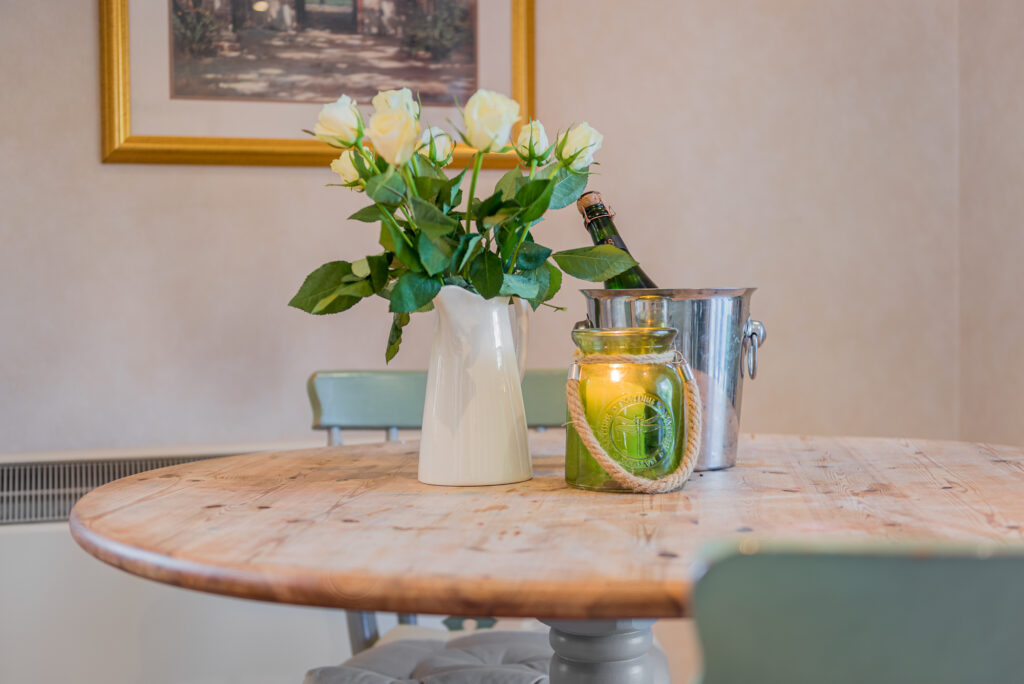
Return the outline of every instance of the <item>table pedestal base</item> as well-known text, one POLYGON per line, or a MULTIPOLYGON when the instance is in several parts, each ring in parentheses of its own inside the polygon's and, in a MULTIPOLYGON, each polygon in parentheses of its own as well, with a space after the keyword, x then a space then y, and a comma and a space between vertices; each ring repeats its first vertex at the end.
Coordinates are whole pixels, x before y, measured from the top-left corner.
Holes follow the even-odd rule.
POLYGON ((642 619, 581 621, 543 620, 551 627, 550 642, 555 652, 551 662, 550 684, 671 684, 663 654, 654 649, 651 627, 655 621, 642 619))

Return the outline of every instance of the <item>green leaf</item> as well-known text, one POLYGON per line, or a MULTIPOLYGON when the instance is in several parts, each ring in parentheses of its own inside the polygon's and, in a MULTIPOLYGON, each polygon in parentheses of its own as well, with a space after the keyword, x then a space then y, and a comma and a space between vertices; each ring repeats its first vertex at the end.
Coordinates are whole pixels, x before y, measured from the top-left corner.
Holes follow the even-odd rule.
POLYGON ((495 213, 483 219, 483 229, 479 232, 484 233, 495 225, 503 223, 510 218, 515 216, 522 210, 513 202, 504 202, 501 208, 495 213))
POLYGON ((560 289, 562 282, 562 272, 554 265, 550 263, 544 263, 541 267, 523 274, 536 280, 538 284, 538 296, 532 299, 528 300, 534 311, 543 303, 550 300, 560 289))
POLYGON ((469 168, 464 168, 461 172, 450 180, 446 188, 441 194, 443 197, 447 192, 447 198, 445 202, 445 211, 453 207, 458 206, 461 200, 461 183, 469 168))
POLYGON ((506 296, 518 296, 524 299, 534 299, 538 297, 540 293, 540 284, 535 277, 524 274, 509 274, 505 273, 499 293, 506 296))
POLYGON ((500 193, 496 193, 483 200, 477 202, 471 213, 477 223, 479 232, 484 232, 484 219, 494 216, 494 215, 502 205, 504 201, 500 193))
POLYGON ((411 201, 413 216, 417 223, 423 222, 438 225, 448 226, 454 228, 458 226, 458 222, 453 218, 439 209, 433 204, 417 197, 413 197, 411 201))
POLYGON ((460 236, 460 243, 453 254, 452 267, 453 272, 460 273, 482 248, 481 240, 482 236, 478 234, 468 234, 460 236))
POLYGON ((470 168, 468 167, 462 169, 456 176, 452 177, 449 181, 449 186, 456 189, 460 187, 463 180, 470 168))
POLYGON ((350 309, 363 298, 359 296, 340 296, 335 298, 327 305, 312 312, 316 315, 324 315, 338 313, 350 309))
POLYGON ((494 253, 490 251, 484 251, 471 262, 469 273, 471 283, 481 296, 488 299, 498 295, 501 289, 503 278, 501 259, 494 253))
POLYGON ((505 174, 499 180, 495 186, 495 192, 500 194, 504 200, 510 200, 514 198, 517 192, 520 183, 523 179, 521 171, 517 168, 509 171, 505 174))
POLYGON ((364 297, 369 296, 373 294, 372 283, 367 279, 346 283, 338 287, 334 292, 340 295, 346 295, 364 297))
MULTIPOLYGON (((354 280, 361 280, 366 278, 370 275, 370 270, 367 257, 351 263, 352 276, 354 276, 354 280)), ((346 280, 350 280, 347 277, 346 280)))
POLYGON ((387 205, 396 205, 405 198, 406 186, 400 175, 393 173, 385 173, 385 174, 372 177, 367 183, 366 194, 376 202, 387 205))
POLYGON ((401 276, 397 282, 391 294, 389 311, 397 313, 406 313, 415 311, 430 302, 437 295, 442 285, 437 279, 429 277, 421 273, 410 271, 401 276))
POLYGON ((425 233, 421 232, 418 236, 417 243, 418 252, 421 263, 429 275, 434 275, 443 271, 449 266, 452 260, 453 248, 445 239, 434 241, 425 233))
POLYGON ((369 280, 358 280, 354 282, 347 282, 339 286, 329 295, 319 300, 310 313, 316 314, 327 313, 334 313, 351 307, 355 302, 349 303, 345 301, 338 303, 339 299, 346 300, 354 297, 356 301, 373 294, 373 288, 369 280), (338 305, 344 307, 339 309, 338 305))
POLYGON ((446 211, 448 211, 455 207, 459 206, 461 204, 463 197, 463 193, 461 189, 456 189, 451 199, 447 204, 446 211))
POLYGON ((405 237, 400 228, 389 221, 385 221, 382 225, 382 234, 380 242, 385 249, 394 253, 397 259, 410 269, 414 271, 422 271, 423 267, 419 260, 417 253, 406 241, 405 237), (387 238, 385 239, 384 233, 387 233, 387 238))
POLYGON ((534 179, 527 182, 520 187, 517 191, 515 197, 516 202, 521 206, 525 207, 531 204, 543 195, 549 184, 554 185, 549 179, 534 179))
POLYGON ((387 252, 396 253, 396 247, 392 237, 392 232, 387 222, 382 222, 380 232, 379 243, 387 252))
POLYGON ((562 282, 562 272, 555 266, 549 263, 545 263, 543 268, 548 272, 549 280, 547 288, 541 295, 541 301, 548 301, 554 297, 560 289, 562 282))
MULTIPOLYGON (((534 311, 539 307, 550 285, 550 272, 545 262, 541 267, 523 274, 535 280, 538 286, 537 296, 528 300, 534 311)), ((553 269, 558 272, 557 268, 553 269)))
POLYGON ((548 208, 555 184, 548 180, 534 181, 525 185, 516 197, 517 201, 526 208, 518 218, 525 223, 529 223, 541 218, 548 208))
POLYGON ((612 245, 602 244, 598 245, 567 250, 553 254, 552 257, 561 269, 568 274, 579 279, 595 282, 606 280, 627 270, 638 264, 628 253, 612 245))
POLYGON ((519 232, 514 226, 502 226, 497 233, 497 238, 498 250, 504 263, 509 265, 511 271, 511 260, 516 247, 519 242, 519 232))
POLYGON ((459 225, 457 220, 446 214, 434 205, 418 197, 413 197, 411 203, 415 225, 432 240, 437 241, 441 238, 455 231, 459 225))
POLYGON ((371 223, 382 220, 382 216, 380 210, 377 205, 370 205, 359 210, 348 217, 351 220, 371 223))
POLYGON ((361 154, 355 153, 352 156, 353 165, 354 165, 359 175, 363 180, 367 180, 371 176, 376 174, 376 169, 371 169, 366 163, 361 154))
POLYGON ((447 185, 447 179, 441 180, 434 178, 420 176, 414 178, 414 180, 418 196, 430 203, 435 202, 439 194, 447 185))
POLYGON ((588 177, 587 173, 574 173, 561 166, 554 176, 555 186, 549 206, 550 209, 560 209, 570 205, 577 201, 586 188, 588 177))
POLYGON ((437 243, 441 242, 454 232, 453 228, 430 223, 422 223, 417 225, 421 233, 426 235, 429 239, 437 243))
POLYGON ((405 269, 396 269, 389 272, 394 279, 388 281, 380 291, 375 294, 385 299, 390 300, 392 292, 397 281, 407 270, 405 269))
POLYGON ((334 291, 345 284, 342 279, 352 273, 351 264, 344 261, 335 261, 323 265, 308 275, 295 296, 289 301, 289 305, 310 313, 323 314, 336 313, 350 308, 360 300, 361 296, 340 296, 334 295, 334 291), (323 299, 330 299, 325 305, 319 306, 323 299))
POLYGON ((388 269, 391 260, 389 254, 384 253, 379 255, 370 256, 366 257, 369 268, 369 279, 371 283, 373 292, 378 293, 387 285, 388 279, 388 269))
POLYGON ((428 159, 422 155, 414 156, 415 169, 417 176, 443 181, 447 184, 448 180, 447 176, 428 159))
POLYGON ((531 271, 538 268, 545 263, 548 258, 552 253, 552 250, 534 242, 526 241, 521 245, 517 260, 517 267, 524 271, 531 271))
POLYGON ((388 340, 385 357, 388 364, 395 356, 399 350, 401 344, 403 328, 408 324, 411 316, 407 313, 394 313, 393 320, 388 340))

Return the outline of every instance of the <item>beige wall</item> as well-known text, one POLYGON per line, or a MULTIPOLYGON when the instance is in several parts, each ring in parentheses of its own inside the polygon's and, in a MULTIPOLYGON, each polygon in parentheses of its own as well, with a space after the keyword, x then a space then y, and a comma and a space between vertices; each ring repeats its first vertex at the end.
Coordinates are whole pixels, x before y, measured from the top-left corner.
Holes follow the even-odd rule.
POLYGON ((973 0, 960 4, 961 152, 960 239, 963 283, 962 296, 962 436, 966 438, 1024 445, 1024 314, 1021 304, 1024 264, 1024 76, 1024 5, 1014 0, 973 0))
MULTIPOLYGON (((752 310, 770 329, 759 379, 746 387, 745 430, 957 437, 959 346, 957 189, 957 4, 952 0, 832 1, 702 1, 632 3, 540 0, 537 4, 537 96, 539 115, 553 129, 584 118, 607 135, 595 188, 606 191, 634 253, 662 284, 672 286, 756 285, 752 310)), ((331 177, 324 169, 99 164, 96 3, 80 3, 10 3, 0 33, 8 59, 0 73, 3 129, 0 173, 0 451, 294 439, 309 436, 303 382, 311 370, 327 367, 382 367, 387 324, 384 301, 366 303, 340 317, 314 318, 284 306, 306 273, 325 259, 359 256, 374 248, 375 232, 343 221, 362 202, 345 190, 322 187, 331 177)), ((572 348, 566 333, 583 308, 571 282, 559 299, 569 312, 536 314, 531 367, 566 366, 572 348)), ((539 227, 540 239, 562 248, 587 242, 577 216, 565 209, 539 227)), ((412 328, 395 367, 423 367, 427 358, 431 320, 423 316, 412 328)), ((1002 320, 978 321, 986 331, 1002 320)))

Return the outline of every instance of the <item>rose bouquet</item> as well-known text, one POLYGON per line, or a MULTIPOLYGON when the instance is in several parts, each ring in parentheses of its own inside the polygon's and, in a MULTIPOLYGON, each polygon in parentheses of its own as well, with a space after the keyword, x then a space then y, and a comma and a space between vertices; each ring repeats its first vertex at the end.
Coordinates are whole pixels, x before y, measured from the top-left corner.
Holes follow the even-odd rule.
POLYGON ((627 253, 611 245, 588 246, 555 253, 535 240, 531 231, 549 209, 560 209, 575 202, 586 187, 589 169, 604 137, 584 122, 550 140, 540 121, 528 121, 511 145, 512 130, 519 119, 519 104, 502 94, 479 89, 466 103, 459 137, 475 150, 472 165, 449 177, 443 169, 452 161, 455 138, 439 127, 425 126, 420 119, 421 109, 408 89, 382 91, 371 100, 375 111, 365 122, 354 100, 345 95, 322 109, 312 135, 343 151, 331 165, 342 181, 339 185, 365 194, 372 203, 348 217, 355 222, 380 223, 379 242, 383 251, 355 261, 332 261, 311 272, 289 305, 317 315, 344 311, 374 294, 389 300, 393 319, 385 356, 389 362, 399 350, 402 332, 412 313, 432 310, 432 301, 444 285, 456 285, 486 298, 521 298, 535 308, 548 302, 561 288, 562 272, 589 281, 603 281, 637 264, 627 253), (490 195, 478 196, 478 182, 484 153, 514 151, 519 164, 498 181, 490 195), (468 198, 461 187, 469 174, 468 198))

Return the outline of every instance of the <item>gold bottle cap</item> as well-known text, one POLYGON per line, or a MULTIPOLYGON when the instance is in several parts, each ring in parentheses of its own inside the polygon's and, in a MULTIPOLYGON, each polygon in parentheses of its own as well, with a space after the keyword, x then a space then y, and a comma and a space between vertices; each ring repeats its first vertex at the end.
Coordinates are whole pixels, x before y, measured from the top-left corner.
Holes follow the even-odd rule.
POLYGON ((595 191, 587 191, 581 195, 576 204, 578 209, 581 214, 584 214, 587 208, 596 204, 604 204, 603 200, 599 192, 595 191))

